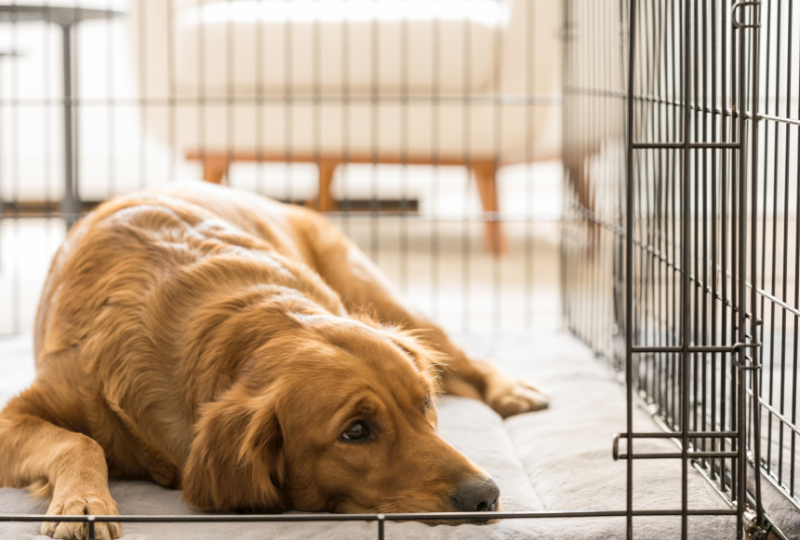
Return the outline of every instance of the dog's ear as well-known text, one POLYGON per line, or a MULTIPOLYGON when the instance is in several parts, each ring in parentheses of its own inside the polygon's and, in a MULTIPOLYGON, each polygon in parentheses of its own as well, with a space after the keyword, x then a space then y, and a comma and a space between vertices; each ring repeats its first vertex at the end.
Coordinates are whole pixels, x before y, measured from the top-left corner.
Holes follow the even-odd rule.
POLYGON ((412 360, 419 370, 424 372, 432 379, 434 384, 438 386, 440 383, 440 375, 443 368, 447 362, 447 357, 430 346, 427 343, 422 337, 413 332, 396 327, 388 327, 384 326, 382 329, 393 343, 405 354, 412 360))
POLYGON ((196 428, 196 434, 182 478, 183 496, 188 503, 200 509, 225 511, 234 509, 263 510, 279 510, 285 508, 284 499, 279 487, 283 477, 282 435, 276 414, 274 392, 260 396, 253 396, 243 384, 236 384, 216 401, 205 406, 196 428))

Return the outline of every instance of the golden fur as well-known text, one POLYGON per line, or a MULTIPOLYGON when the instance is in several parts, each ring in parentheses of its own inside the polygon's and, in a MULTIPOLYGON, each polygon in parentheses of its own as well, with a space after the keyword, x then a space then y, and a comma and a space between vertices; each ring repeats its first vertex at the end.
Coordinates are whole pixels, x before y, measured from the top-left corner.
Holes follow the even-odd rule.
MULTIPOLYGON (((426 393, 445 391, 481 399, 505 416, 545 407, 546 399, 530 386, 508 379, 488 363, 471 360, 435 325, 403 305, 379 271, 344 235, 318 214, 230 188, 195 184, 119 197, 99 207, 75 226, 54 259, 42 296, 35 328, 37 379, 0 412, 0 486, 24 487, 51 500, 48 515, 119 514, 106 484, 108 477, 148 477, 165 486, 183 489, 185 501, 202 510, 298 510, 346 512, 453 511, 452 495, 459 484, 485 474, 437 435, 435 407, 426 405, 426 393), (370 435, 361 441, 343 440, 344 432, 362 420, 370 435)), ((43 524, 43 532, 58 538, 82 537, 82 525, 55 521, 43 524)), ((97 525, 102 538, 121 536, 119 523, 97 525)))

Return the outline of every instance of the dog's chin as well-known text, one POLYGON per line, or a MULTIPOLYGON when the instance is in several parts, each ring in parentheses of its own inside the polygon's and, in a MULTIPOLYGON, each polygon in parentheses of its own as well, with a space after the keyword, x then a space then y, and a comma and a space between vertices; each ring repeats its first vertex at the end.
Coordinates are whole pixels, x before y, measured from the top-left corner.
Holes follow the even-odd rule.
MULTIPOLYGON (((499 522, 499 518, 482 520, 478 519, 468 519, 460 520, 456 519, 440 520, 420 520, 420 522, 430 526, 445 525, 449 525, 451 526, 468 524, 477 525, 482 525, 493 524, 499 522)), ((494 512, 502 512, 502 500, 497 500, 497 510, 494 512)), ((439 510, 435 512, 451 512, 456 516, 459 512, 451 509, 449 510, 439 510)))
POLYGON ((500 521, 499 519, 481 520, 457 520, 454 519, 450 520, 423 520, 419 521, 419 522, 429 526, 436 526, 443 525, 447 526, 468 525, 485 525, 492 524, 496 523, 500 521))
MULTIPOLYGON (((389 514, 431 513, 451 513, 455 516, 461 513, 453 509, 445 507, 444 508, 426 509, 415 508, 411 509, 395 509, 389 512, 381 512, 374 507, 368 509, 362 508, 358 509, 354 508, 350 509, 338 509, 337 512, 342 513, 389 514)), ((415 520, 402 520, 396 522, 407 521, 417 521, 429 526, 447 525, 451 526, 468 524, 477 525, 484 525, 497 523, 501 519, 495 519, 482 520, 472 519, 463 519, 415 520)), ((499 499, 496 512, 502 512, 502 500, 499 499)))

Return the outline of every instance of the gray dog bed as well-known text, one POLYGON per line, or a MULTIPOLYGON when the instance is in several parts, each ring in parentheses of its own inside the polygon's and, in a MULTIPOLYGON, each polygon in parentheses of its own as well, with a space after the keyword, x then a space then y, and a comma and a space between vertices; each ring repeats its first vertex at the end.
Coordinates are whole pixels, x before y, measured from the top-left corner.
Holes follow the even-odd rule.
MULTIPOLYGON (((504 510, 623 510, 625 506, 625 463, 611 460, 612 435, 625 429, 625 393, 608 369, 598 362, 585 346, 567 334, 551 333, 534 335, 483 338, 463 337, 459 340, 473 355, 491 357, 509 373, 539 383, 551 393, 553 400, 550 410, 513 417, 504 421, 485 405, 469 399, 445 396, 438 403, 441 432, 444 438, 492 475, 501 488, 504 510)), ((454 538, 477 539, 607 539, 625 537, 624 518, 583 518, 569 519, 504 520, 490 525, 430 526, 411 522, 386 524, 386 537, 390 539, 435 539, 454 538)), ((125 538, 131 540, 189 538, 208 540, 237 538, 320 539, 375 539, 375 523, 321 523, 249 524, 124 524, 125 538)), ((635 463, 635 509, 680 509, 680 462, 673 460, 640 460, 635 463)), ((122 514, 194 514, 181 500, 181 492, 165 489, 151 482, 111 482, 111 492, 122 514)), ((32 350, 29 336, 0 341, 0 404, 28 384, 33 376, 32 350)), ((690 517, 690 538, 735 538, 733 517, 690 517)), ((680 518, 638 518, 634 520, 635 537, 647 539, 680 537, 680 518)), ((0 488, 0 513, 43 513, 46 507, 20 490, 0 488)), ((726 508, 725 503, 693 469, 689 477, 690 508, 726 508)), ((38 539, 38 523, 0 523, 0 539, 38 539)), ((671 441, 637 442, 637 451, 676 451, 671 441)), ((643 411, 635 412, 636 431, 659 430, 643 411)))

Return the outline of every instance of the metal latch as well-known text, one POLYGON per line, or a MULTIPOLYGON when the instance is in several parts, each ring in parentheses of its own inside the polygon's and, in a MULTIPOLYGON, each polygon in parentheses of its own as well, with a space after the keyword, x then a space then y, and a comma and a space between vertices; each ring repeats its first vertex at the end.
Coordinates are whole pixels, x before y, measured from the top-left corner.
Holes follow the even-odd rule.
POLYGON ((731 8, 732 19, 732 23, 735 28, 740 29, 761 27, 760 23, 745 23, 740 21, 737 17, 737 12, 742 8, 749 6, 761 6, 761 0, 741 0, 736 2, 735 2, 731 8))

